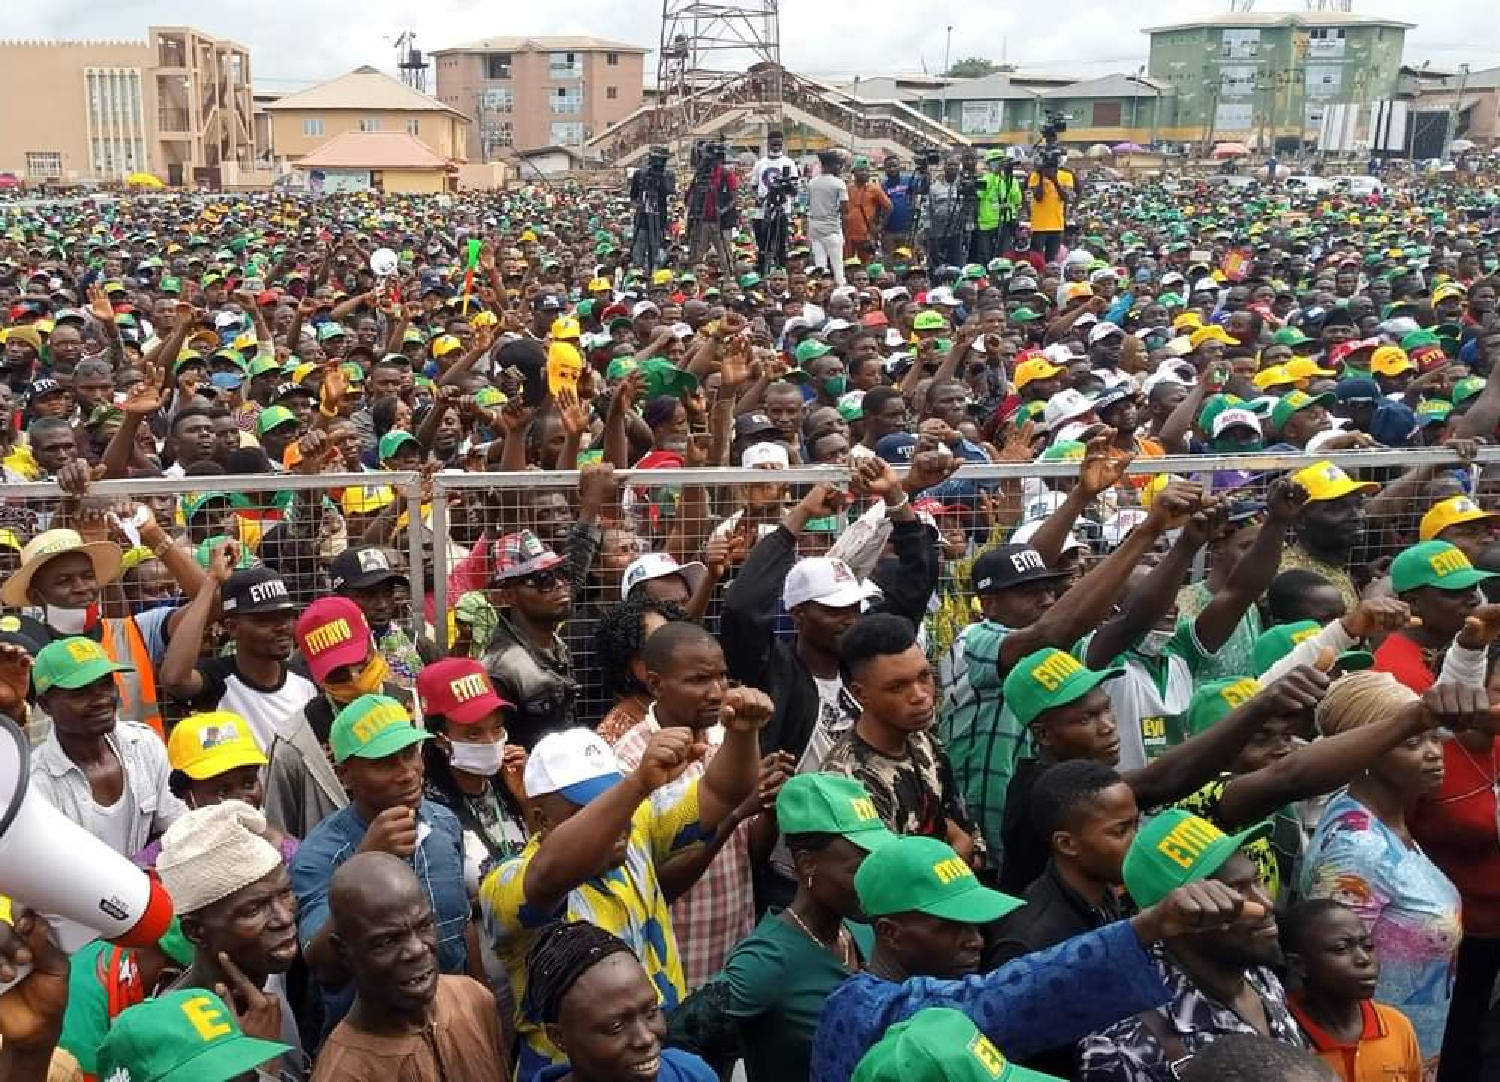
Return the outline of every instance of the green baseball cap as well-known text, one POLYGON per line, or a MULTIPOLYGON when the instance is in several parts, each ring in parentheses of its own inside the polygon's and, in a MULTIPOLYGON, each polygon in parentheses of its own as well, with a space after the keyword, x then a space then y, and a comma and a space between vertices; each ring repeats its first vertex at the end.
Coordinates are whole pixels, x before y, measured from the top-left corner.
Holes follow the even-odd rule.
POLYGON ((1272 428, 1278 432, 1289 422, 1295 413, 1314 406, 1321 406, 1327 409, 1335 403, 1336 397, 1332 394, 1309 395, 1300 390, 1293 390, 1281 398, 1272 409, 1270 419, 1272 428))
POLYGON ((204 491, 182 500, 182 509, 183 521, 188 524, 204 507, 213 502, 220 501, 233 504, 235 499, 230 493, 221 491, 204 491))
POLYGON ((258 437, 273 429, 288 423, 297 423, 297 419, 290 409, 283 406, 271 406, 262 410, 257 417, 255 428, 258 437))
POLYGON ((252 361, 249 367, 248 373, 251 378, 264 374, 281 371, 281 366, 274 358, 267 356, 261 356, 252 361))
POLYGON ((618 357, 611 360, 606 369, 606 380, 621 380, 637 369, 637 362, 631 357, 618 357))
POLYGON ((31 673, 36 693, 41 694, 55 687, 71 690, 82 688, 117 672, 133 671, 131 667, 111 661, 101 645, 86 637, 70 637, 49 643, 36 654, 31 673))
POLYGON ((97 1077, 114 1082, 228 1082, 291 1050, 289 1045, 246 1036, 228 1006, 216 995, 204 989, 182 989, 149 999, 118 1014, 99 1047, 97 1077))
POLYGON ((1080 441, 1072 440, 1064 440, 1051 445, 1045 449, 1039 457, 1039 461, 1061 461, 1082 460, 1086 453, 1086 445, 1080 441))
MULTIPOLYGON (((802 365, 809 361, 826 355, 832 352, 832 347, 823 342, 816 339, 807 339, 798 344, 794 352, 794 357, 798 364, 802 365)), ((921 315, 916 318, 920 321, 921 315)))
POLYGON ((318 341, 324 341, 336 337, 347 337, 347 331, 340 323, 333 321, 327 321, 318 326, 316 333, 318 341))
POLYGON ((1256 695, 1260 689, 1257 681, 1248 677, 1214 680, 1199 686, 1193 693, 1187 713, 1187 727, 1189 735, 1197 735, 1212 727, 1241 705, 1256 695))
POLYGON ((644 376, 645 394, 647 399, 665 396, 677 398, 695 392, 698 387, 698 378, 665 358, 653 357, 639 363, 638 367, 644 376))
POLYGON ((924 311, 917 314, 913 321, 913 329, 925 331, 930 330, 947 330, 947 323, 939 313, 931 311, 924 311))
POLYGON ((1445 541, 1432 540, 1418 544, 1399 553, 1392 562, 1390 572, 1392 587, 1398 595, 1422 587, 1433 587, 1443 590, 1468 590, 1489 579, 1496 577, 1494 572, 1476 570, 1467 556, 1455 546, 1445 541))
POLYGON ((1318 633, 1322 628, 1316 621, 1306 620, 1274 626, 1261 633, 1253 642, 1251 654, 1252 667, 1256 676, 1262 676, 1275 664, 1290 653, 1296 645, 1318 633))
POLYGON ((970 867, 949 845, 932 837, 907 834, 875 851, 861 863, 853 881, 862 911, 869 917, 915 912, 967 924, 984 924, 997 920, 1025 904, 1021 900, 983 886, 970 867))
POLYGON ((954 1008, 926 1008, 887 1029, 883 1037, 864 1054, 851 1076, 851 1082, 1063 1082, 1054 1076, 1026 1068, 1007 1060, 966 1014, 954 1008))
POLYGON ((1450 395, 1451 403, 1456 406, 1481 393, 1486 385, 1486 378, 1477 376, 1469 376, 1454 382, 1450 395))
POLYGON ((379 461, 384 462, 390 460, 401 447, 409 443, 420 447, 420 443, 411 433, 398 429, 393 429, 382 436, 378 444, 378 455, 379 461))
MULTIPOLYGON (((228 535, 220 534, 207 538, 198 544, 193 557, 200 567, 207 569, 210 563, 213 551, 220 545, 234 539, 228 535)), ((242 569, 254 566, 255 558, 247 546, 242 546, 240 556, 234 567, 242 569)))
POLYGON ((1273 826, 1268 822, 1258 823, 1236 834, 1228 835, 1208 820, 1181 809, 1169 808, 1157 814, 1140 829, 1123 861, 1123 879, 1132 899, 1143 908, 1157 903, 1178 886, 1210 878, 1245 844, 1270 835, 1273 826))
POLYGON ((1041 318, 1039 314, 1029 307, 1022 306, 1010 313, 1008 317, 1008 322, 1013 323, 1024 323, 1033 322, 1041 318))
POLYGON ((351 758, 381 759, 428 739, 430 735, 415 725, 405 707, 396 699, 380 695, 367 694, 361 696, 340 711, 333 721, 329 741, 336 764, 351 758))
POLYGON ((1308 343, 1314 341, 1297 327, 1288 327, 1277 331, 1272 337, 1273 344, 1291 347, 1308 343))
POLYGON ((1074 702, 1104 681, 1122 675, 1124 670, 1118 667, 1097 671, 1088 669, 1069 653, 1053 648, 1045 648, 1024 657, 1008 673, 1003 683, 1003 696, 1021 726, 1027 726, 1045 711, 1074 702))
POLYGON ((822 773, 804 773, 788 779, 781 788, 776 801, 777 822, 782 834, 837 834, 869 853, 895 841, 896 837, 882 821, 869 793, 862 784, 845 776, 822 773))
POLYGON ((1452 411, 1452 404, 1438 399, 1433 399, 1421 402, 1416 410, 1418 425, 1424 427, 1446 423, 1452 411))

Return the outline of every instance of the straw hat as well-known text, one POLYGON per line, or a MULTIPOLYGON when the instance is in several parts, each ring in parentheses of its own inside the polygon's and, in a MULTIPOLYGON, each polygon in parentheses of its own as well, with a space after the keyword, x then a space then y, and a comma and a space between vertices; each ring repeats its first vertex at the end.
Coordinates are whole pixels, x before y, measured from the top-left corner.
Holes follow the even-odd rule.
POLYGON ((61 528, 43 532, 34 538, 21 550, 22 566, 6 580, 0 590, 0 602, 18 609, 32 603, 28 595, 32 579, 40 567, 57 556, 73 552, 81 552, 88 556, 92 563, 96 578, 101 586, 115 580, 120 574, 123 557, 120 547, 111 542, 85 542, 77 532, 71 529, 61 528))

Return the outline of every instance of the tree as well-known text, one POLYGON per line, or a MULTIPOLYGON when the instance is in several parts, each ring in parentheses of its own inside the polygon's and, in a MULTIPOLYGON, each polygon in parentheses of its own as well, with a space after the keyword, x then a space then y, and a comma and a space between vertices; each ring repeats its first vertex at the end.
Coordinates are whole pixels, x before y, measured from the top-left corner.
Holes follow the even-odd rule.
POLYGON ((954 62, 946 73, 947 76, 959 78, 971 78, 982 77, 1000 71, 999 65, 987 59, 980 57, 967 57, 954 62))

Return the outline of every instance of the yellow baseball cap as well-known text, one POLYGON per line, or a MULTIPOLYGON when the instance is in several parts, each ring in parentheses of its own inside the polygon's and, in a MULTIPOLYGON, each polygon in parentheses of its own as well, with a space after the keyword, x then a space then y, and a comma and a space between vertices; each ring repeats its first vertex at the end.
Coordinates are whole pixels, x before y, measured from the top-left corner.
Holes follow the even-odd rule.
POLYGON ((190 715, 174 727, 168 740, 167 753, 172 769, 181 771, 193 780, 206 780, 244 766, 264 766, 269 762, 256 743, 244 718, 230 711, 215 711, 207 713, 190 715))
POLYGON ((1380 489, 1380 485, 1373 482, 1356 482, 1343 469, 1324 459, 1293 474, 1293 479, 1306 490, 1310 501, 1328 501, 1338 499, 1355 492, 1373 493, 1380 489))
POLYGON ((1331 377, 1337 374, 1334 370, 1321 367, 1313 357, 1294 357, 1281 366, 1292 380, 1303 380, 1318 377, 1331 377))
POLYGON ((1252 380, 1257 389, 1265 391, 1273 388, 1295 384, 1299 378, 1290 374, 1288 365, 1273 365, 1256 373, 1252 380))
POLYGON ((609 279, 602 277, 594 277, 587 283, 586 292, 612 291, 613 287, 609 279))
POLYGON ((562 316, 555 319, 550 329, 550 335, 554 340, 577 339, 581 336, 581 328, 578 320, 570 316, 562 316))
POLYGON ((1173 319, 1171 325, 1173 330, 1181 330, 1191 328, 1195 329, 1203 326, 1202 317, 1195 312, 1183 312, 1173 319))
POLYGON ((455 335, 441 335, 434 339, 431 345, 431 352, 434 357, 441 357, 458 350, 462 349, 462 341, 455 335))
POLYGON ((1435 304, 1451 297, 1467 297, 1467 290, 1460 283, 1448 282, 1437 287, 1432 294, 1431 303, 1435 304))
POLYGON ((1226 345, 1239 345, 1238 340, 1232 337, 1219 324, 1209 326, 1200 326, 1190 334, 1190 343, 1193 349, 1197 349, 1203 343, 1211 340, 1220 342, 1226 345))
POLYGON ((654 285, 670 285, 673 281, 673 272, 668 269, 659 269, 652 273, 651 282, 654 285))
POLYGON ((1439 538, 1442 532, 1452 526, 1473 521, 1490 520, 1500 520, 1500 513, 1485 511, 1467 495, 1458 495, 1443 500, 1432 506, 1422 517, 1419 527, 1419 538, 1423 542, 1439 538))
POLYGON ((1375 350, 1371 356, 1370 367, 1372 372, 1386 376, 1395 376, 1407 371, 1415 370, 1416 366, 1401 347, 1393 345, 1386 345, 1375 350))
POLYGON ((1052 364, 1043 357, 1034 357, 1023 362, 1017 367, 1014 379, 1016 389, 1019 390, 1031 382, 1036 380, 1049 378, 1063 372, 1064 368, 1052 364))
POLYGON ((490 326, 498 324, 498 318, 495 313, 486 309, 475 314, 470 321, 472 326, 476 328, 490 326))

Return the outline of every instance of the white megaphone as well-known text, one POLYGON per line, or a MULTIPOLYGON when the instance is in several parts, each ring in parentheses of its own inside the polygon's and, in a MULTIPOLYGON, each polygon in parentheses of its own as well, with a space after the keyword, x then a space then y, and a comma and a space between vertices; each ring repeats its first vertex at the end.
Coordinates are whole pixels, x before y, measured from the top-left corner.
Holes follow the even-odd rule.
POLYGON ((396 252, 389 248, 382 247, 375 250, 370 254, 369 265, 371 270, 378 278, 387 278, 395 274, 399 267, 399 258, 396 252))
POLYGON ((166 932, 174 916, 170 897, 155 879, 64 816, 41 795, 29 791, 29 745, 25 736, 11 720, 0 714, 0 894, 41 914, 53 927, 60 948, 70 955, 98 937, 123 946, 149 946, 166 932))

